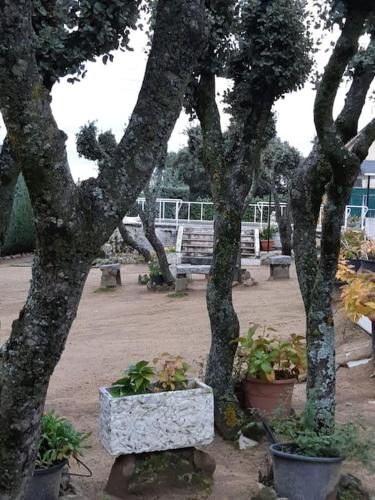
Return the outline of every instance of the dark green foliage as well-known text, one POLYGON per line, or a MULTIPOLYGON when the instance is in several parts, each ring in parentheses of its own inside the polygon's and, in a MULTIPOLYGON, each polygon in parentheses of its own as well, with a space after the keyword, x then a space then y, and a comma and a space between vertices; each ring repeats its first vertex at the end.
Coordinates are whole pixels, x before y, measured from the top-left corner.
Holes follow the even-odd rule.
POLYGON ((311 61, 308 55, 311 50, 311 41, 303 22, 305 14, 304 2, 297 0, 280 0, 276 2, 271 0, 245 0, 241 2, 240 17, 237 23, 238 50, 233 52, 229 60, 229 75, 234 81, 233 90, 228 93, 227 99, 236 115, 241 116, 244 110, 253 107, 252 97, 257 94, 264 99, 269 95, 273 101, 281 97, 286 93, 302 87, 311 68, 311 61))
POLYGON ((302 157, 298 150, 285 141, 281 141, 277 136, 269 142, 262 154, 262 172, 261 177, 263 182, 269 185, 270 181, 274 184, 278 193, 282 194, 286 194, 288 189, 288 183, 292 176, 296 171, 302 160, 302 157))
POLYGON ((6 255, 32 251, 35 246, 35 233, 33 221, 33 213, 29 195, 25 182, 21 174, 17 181, 11 216, 10 223, 6 234, 3 248, 1 250, 1 255, 6 255))
POLYGON ((135 29, 139 13, 140 0, 115 0, 111 1, 73 0, 52 2, 48 0, 34 0, 33 25, 36 33, 37 55, 38 66, 44 76, 44 82, 47 88, 51 88, 54 82, 65 75, 76 75, 69 80, 73 82, 86 74, 86 61, 93 61, 97 57, 101 56, 104 63, 114 58, 110 51, 118 49, 128 49, 130 30, 135 29))
POLYGON ((76 141, 77 151, 80 156, 92 161, 96 161, 100 171, 111 163, 117 144, 116 139, 111 130, 99 132, 97 127, 96 122, 89 122, 89 123, 81 127, 79 131, 76 135, 76 141))
POLYGON ((164 197, 177 198, 193 201, 203 198, 211 198, 211 190, 210 181, 202 163, 202 137, 200 127, 195 126, 187 129, 186 134, 188 138, 188 145, 177 152, 168 154, 165 167, 165 173, 163 179, 162 192, 164 197))
POLYGON ((84 441, 89 437, 90 433, 83 433, 75 430, 71 423, 64 418, 55 415, 52 411, 43 415, 42 420, 42 427, 41 436, 36 463, 36 469, 42 469, 47 468, 59 463, 70 458, 78 459, 84 447, 84 441))

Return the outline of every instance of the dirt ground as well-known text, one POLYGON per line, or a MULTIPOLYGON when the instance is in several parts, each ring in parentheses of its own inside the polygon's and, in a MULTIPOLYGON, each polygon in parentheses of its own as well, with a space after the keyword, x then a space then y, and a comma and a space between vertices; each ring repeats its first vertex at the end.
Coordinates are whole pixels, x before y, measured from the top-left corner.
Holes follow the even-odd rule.
MULTIPOLYGON (((183 355, 190 364, 206 359, 210 341, 210 333, 205 301, 206 280, 197 278, 191 285, 187 297, 171 298, 167 293, 153 293, 138 285, 138 274, 146 272, 144 265, 122 265, 123 286, 111 293, 99 293, 100 271, 93 268, 86 284, 78 313, 61 360, 51 380, 46 406, 72 420, 79 430, 91 431, 90 446, 85 455, 85 461, 93 471, 93 478, 80 481, 84 494, 92 500, 104 499, 103 489, 112 464, 111 458, 102 448, 98 439, 98 388, 112 383, 129 364, 141 359, 150 359, 165 351, 183 355)), ((258 283, 255 287, 235 287, 234 302, 243 332, 251 322, 275 328, 281 335, 304 332, 304 312, 294 268, 289 281, 268 281, 269 266, 251 267, 251 273, 258 283)), ((217 500, 248 500, 257 490, 258 469, 263 462, 267 449, 266 442, 250 450, 240 451, 218 437, 208 448, 217 461, 214 485, 209 498, 217 500)), ((370 377, 374 370, 372 363, 352 369, 340 368, 338 372, 337 403, 339 420, 351 419, 371 425, 375 429, 375 379, 370 377)), ((16 317, 25 299, 32 271, 27 259, 8 260, 0 264, 0 345, 10 333, 11 323, 16 317)), ((339 310, 336 315, 339 354, 355 345, 369 345, 369 336, 351 324, 339 310)), ((358 476, 375 492, 375 478, 357 466, 345 466, 358 476)), ((195 496, 186 490, 176 496, 168 493, 142 497, 166 499, 177 498, 205 498, 204 494, 195 496)), ((301 407, 304 397, 304 383, 295 388, 294 401, 296 407, 301 407)))

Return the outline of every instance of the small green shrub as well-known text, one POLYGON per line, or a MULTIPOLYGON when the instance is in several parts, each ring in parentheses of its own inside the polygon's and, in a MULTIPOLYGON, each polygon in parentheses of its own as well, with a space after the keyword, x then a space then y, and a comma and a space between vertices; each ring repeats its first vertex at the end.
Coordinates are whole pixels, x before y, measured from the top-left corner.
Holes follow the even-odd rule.
POLYGON ((69 458, 78 459, 82 455, 82 451, 85 447, 84 442, 91 433, 83 433, 75 430, 71 423, 64 418, 56 415, 52 412, 48 412, 42 416, 42 428, 38 454, 36 461, 36 469, 44 469, 60 463, 65 460, 69 460, 69 458))
POLYGON ((157 259, 156 258, 147 263, 150 271, 150 273, 149 273, 151 278, 154 277, 161 276, 161 273, 159 263, 157 259))
POLYGON ((128 395, 143 394, 152 392, 151 382, 155 373, 155 368, 151 367, 147 361, 142 360, 135 364, 130 366, 125 372, 125 377, 122 378, 113 383, 110 392, 113 397, 120 397, 128 395))
POLYGON ((314 417, 315 413, 314 404, 308 401, 305 406, 304 411, 299 415, 293 416, 289 418, 275 418, 272 422, 272 427, 281 440, 287 443, 285 451, 307 456, 318 457, 338 457, 360 462, 371 468, 373 462, 375 445, 374 436, 366 432, 361 432, 358 426, 351 422, 344 424, 337 424, 333 433, 329 434, 316 431, 314 417), (292 447, 289 443, 293 443, 292 447))
POLYGON ((1 249, 1 255, 9 255, 24 252, 28 252, 34 250, 35 246, 35 233, 33 221, 33 215, 31 203, 28 191, 22 175, 20 175, 17 181, 9 225, 5 237, 4 245, 1 249))

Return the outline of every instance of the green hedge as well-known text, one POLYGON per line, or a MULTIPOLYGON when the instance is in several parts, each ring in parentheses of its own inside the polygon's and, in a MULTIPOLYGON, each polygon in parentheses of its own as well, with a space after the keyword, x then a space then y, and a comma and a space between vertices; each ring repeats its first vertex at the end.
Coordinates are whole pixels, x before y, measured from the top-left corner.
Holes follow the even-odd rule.
POLYGON ((33 215, 31 203, 28 191, 22 175, 20 175, 17 182, 9 226, 6 234, 4 244, 1 250, 1 255, 8 255, 32 251, 35 247, 35 234, 33 222, 33 215))

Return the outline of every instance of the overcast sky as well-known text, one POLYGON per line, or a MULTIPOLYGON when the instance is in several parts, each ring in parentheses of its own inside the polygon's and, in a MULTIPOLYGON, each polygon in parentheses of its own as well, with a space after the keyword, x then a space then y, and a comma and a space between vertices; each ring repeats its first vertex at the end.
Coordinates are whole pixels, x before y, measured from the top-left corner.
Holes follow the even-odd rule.
MULTIPOLYGON (((67 145, 70 165, 75 179, 83 179, 96 174, 95 164, 78 157, 75 146, 75 135, 81 125, 93 120, 97 120, 98 128, 104 130, 111 129, 119 140, 135 105, 143 77, 147 57, 144 51, 146 39, 143 32, 137 31, 132 34, 131 42, 134 52, 116 52, 114 62, 103 65, 100 60, 96 63, 88 63, 88 74, 83 81, 73 85, 64 80, 54 86, 52 108, 59 127, 67 133, 68 137, 67 145)), ((303 90, 288 95, 277 103, 275 107, 277 114, 277 130, 281 139, 288 141, 305 155, 309 152, 314 133, 313 114, 314 91, 308 83, 303 90)), ((169 144, 169 151, 176 151, 186 144, 185 130, 189 123, 188 117, 182 113, 177 123, 169 144)), ((367 122, 375 110, 374 103, 368 102, 361 120, 361 125, 367 122)), ((317 57, 318 67, 323 68, 329 54, 322 51, 317 57)), ((336 108, 339 109, 343 103, 344 91, 342 91, 336 103, 336 108)), ((222 92, 227 84, 222 80, 218 82, 218 90, 222 92)), ((228 122, 228 117, 222 112, 224 128, 228 122)), ((4 136, 4 126, 1 131, 4 136)))

